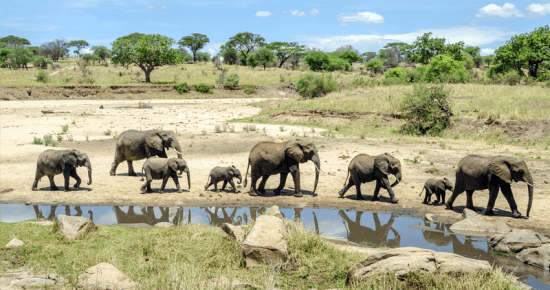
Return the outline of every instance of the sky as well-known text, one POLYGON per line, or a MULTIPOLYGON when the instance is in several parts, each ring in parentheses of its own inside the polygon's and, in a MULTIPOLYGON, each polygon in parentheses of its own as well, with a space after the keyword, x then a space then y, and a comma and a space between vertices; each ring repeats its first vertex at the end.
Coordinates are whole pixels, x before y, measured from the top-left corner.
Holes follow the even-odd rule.
POLYGON ((135 32, 166 35, 178 42, 182 37, 195 33, 207 34, 211 42, 202 50, 215 55, 230 37, 240 32, 250 32, 261 35, 268 42, 280 41, 295 42, 329 52, 343 45, 351 45, 360 52, 377 51, 390 42, 400 42, 411 43, 426 32, 433 32, 433 36, 445 38, 452 43, 464 41, 466 45, 479 46, 483 55, 489 55, 513 36, 522 33, 527 33, 550 23, 550 0, 535 0, 504 2, 489 0, 438 1, 368 0, 313 1, 205 0, 50 0, 3 0, 0 9, 0 37, 12 35, 28 39, 32 45, 38 45, 56 38, 64 38, 68 40, 86 40, 91 46, 104 45, 110 48, 110 44, 119 37, 135 32))

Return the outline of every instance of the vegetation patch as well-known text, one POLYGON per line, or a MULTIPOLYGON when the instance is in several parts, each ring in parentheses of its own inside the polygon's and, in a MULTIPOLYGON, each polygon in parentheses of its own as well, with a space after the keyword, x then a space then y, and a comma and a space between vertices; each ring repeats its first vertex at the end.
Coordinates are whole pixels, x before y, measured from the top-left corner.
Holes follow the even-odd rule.
POLYGON ((188 93, 190 90, 187 83, 185 82, 183 83, 179 83, 181 84, 174 85, 174 89, 179 93, 181 94, 184 93, 188 93))
POLYGON ((195 85, 195 91, 203 93, 209 93, 209 94, 213 93, 213 89, 212 85, 202 83, 200 84, 195 85))
POLYGON ((339 88, 334 77, 330 74, 315 75, 315 74, 310 73, 303 76, 298 82, 296 87, 299 95, 305 98, 313 98, 320 97, 328 93, 339 90, 339 88))

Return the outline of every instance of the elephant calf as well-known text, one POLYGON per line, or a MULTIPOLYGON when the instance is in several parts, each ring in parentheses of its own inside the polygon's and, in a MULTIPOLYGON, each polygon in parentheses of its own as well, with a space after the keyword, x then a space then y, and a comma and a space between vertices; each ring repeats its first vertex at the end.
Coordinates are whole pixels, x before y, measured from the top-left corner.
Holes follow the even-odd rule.
POLYGON ((190 190, 190 172, 185 160, 176 158, 171 158, 169 159, 153 157, 148 159, 143 165, 142 170, 142 174, 145 170, 146 181, 141 188, 142 193, 145 193, 145 189, 147 188, 147 193, 152 193, 151 184, 152 180, 157 180, 162 179, 163 181, 159 193, 164 193, 164 189, 169 177, 172 177, 176 185, 178 194, 182 192, 179 182, 177 171, 186 172, 188 181, 188 187, 190 190))
POLYGON ((238 184, 241 184, 242 178, 240 171, 233 166, 225 167, 221 167, 217 166, 210 171, 209 178, 205 186, 205 191, 213 184, 215 188, 215 192, 219 192, 218 191, 217 183, 220 181, 224 181, 223 185, 221 190, 224 190, 228 182, 230 183, 233 188, 233 192, 236 193, 236 187, 233 181, 234 177, 239 179, 238 184))
POLYGON ((433 178, 429 178, 426 182, 419 196, 421 196, 423 191, 426 190, 425 197, 423 203, 428 204, 431 200, 432 194, 435 194, 437 199, 434 203, 435 204, 441 203, 445 203, 445 198, 446 190, 453 191, 453 183, 446 178, 441 179, 433 178))
POLYGON ((50 181, 50 190, 58 190, 58 188, 54 182, 54 176, 63 173, 64 177, 64 190, 69 192, 69 178, 72 177, 77 181, 74 187, 77 191, 81 183, 81 180, 76 171, 76 167, 81 166, 87 167, 89 179, 88 184, 89 186, 92 182, 92 169, 90 160, 86 153, 75 150, 49 150, 43 151, 38 158, 35 179, 32 188, 33 192, 37 190, 38 181, 44 176, 47 175, 50 181))

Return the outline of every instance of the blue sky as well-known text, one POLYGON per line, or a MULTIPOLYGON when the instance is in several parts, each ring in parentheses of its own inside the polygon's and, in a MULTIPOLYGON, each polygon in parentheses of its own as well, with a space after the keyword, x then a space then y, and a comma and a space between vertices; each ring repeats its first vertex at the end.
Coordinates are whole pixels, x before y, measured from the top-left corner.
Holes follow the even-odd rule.
POLYGON ((162 0, 69 0, 63 1, 11 0, 2 0, 0 15, 0 37, 11 35, 27 38, 33 46, 57 38, 64 38, 68 40, 85 39, 92 45, 110 45, 116 38, 135 32, 167 35, 178 41, 181 37, 195 33, 207 34, 211 42, 203 51, 217 54, 220 45, 237 33, 247 31, 262 35, 267 42, 280 41, 294 41, 326 51, 332 51, 341 46, 349 44, 361 52, 376 51, 389 42, 400 41, 410 43, 425 32, 433 32, 435 36, 447 38, 452 43, 462 40, 467 44, 482 47, 482 54, 489 54, 516 34, 530 32, 537 28, 550 23, 550 0, 537 0, 502 2, 490 0, 438 1, 404 1, 400 0, 370 1, 343 0, 339 1, 317 1, 195 0, 188 1, 162 0))

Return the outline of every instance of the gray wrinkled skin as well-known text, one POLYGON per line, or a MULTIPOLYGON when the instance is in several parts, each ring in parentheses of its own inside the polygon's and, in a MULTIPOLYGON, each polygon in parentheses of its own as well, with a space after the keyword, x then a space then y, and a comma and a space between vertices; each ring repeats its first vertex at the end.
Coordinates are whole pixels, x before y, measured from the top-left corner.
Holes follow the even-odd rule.
POLYGON ((209 178, 205 186, 205 191, 213 184, 215 188, 215 192, 219 192, 217 184, 218 182, 223 181, 223 185, 221 189, 223 192, 228 182, 233 188, 233 192, 236 193, 236 187, 233 181, 233 178, 239 178, 238 184, 241 184, 242 178, 241 174, 239 170, 234 167, 236 166, 222 167, 218 166, 213 168, 209 174, 209 178))
POLYGON ((78 190, 81 183, 81 180, 76 171, 76 167, 87 167, 89 179, 88 184, 89 186, 92 182, 92 169, 90 159, 86 153, 75 150, 54 150, 50 149, 45 151, 38 156, 35 178, 32 188, 33 192, 37 190, 38 181, 44 176, 48 176, 50 183, 50 190, 56 190, 60 189, 54 184, 54 175, 63 174, 64 178, 64 191, 70 191, 69 182, 69 178, 72 177, 76 180, 76 184, 74 186, 75 190, 78 190))
POLYGON ((182 192, 179 182, 178 177, 178 171, 187 173, 188 185, 190 189, 190 174, 189 169, 185 160, 176 158, 164 159, 166 158, 158 158, 154 157, 148 159, 143 165, 142 169, 145 173, 146 178, 146 182, 142 185, 141 189, 142 193, 146 193, 145 189, 147 189, 147 193, 152 193, 151 184, 152 180, 163 180, 159 193, 163 193, 167 182, 170 177, 172 178, 177 188, 177 192, 180 193, 182 192))
POLYGON ((445 203, 446 190, 453 191, 453 183, 446 178, 441 179, 435 178, 429 178, 426 182, 419 196, 425 191, 425 197, 423 203, 428 204, 431 200, 432 195, 435 194, 437 199, 434 202, 434 204, 445 203))

